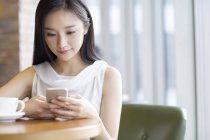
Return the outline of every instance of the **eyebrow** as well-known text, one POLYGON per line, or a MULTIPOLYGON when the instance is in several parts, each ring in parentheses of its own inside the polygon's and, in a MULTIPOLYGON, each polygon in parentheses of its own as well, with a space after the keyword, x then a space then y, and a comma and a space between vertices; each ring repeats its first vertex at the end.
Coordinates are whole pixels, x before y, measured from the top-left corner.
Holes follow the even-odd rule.
MULTIPOLYGON (((63 28, 66 28, 64 29, 71 28, 72 28, 76 26, 77 25, 70 25, 63 28)), ((55 29, 47 27, 45 27, 45 30, 55 30, 55 29)))

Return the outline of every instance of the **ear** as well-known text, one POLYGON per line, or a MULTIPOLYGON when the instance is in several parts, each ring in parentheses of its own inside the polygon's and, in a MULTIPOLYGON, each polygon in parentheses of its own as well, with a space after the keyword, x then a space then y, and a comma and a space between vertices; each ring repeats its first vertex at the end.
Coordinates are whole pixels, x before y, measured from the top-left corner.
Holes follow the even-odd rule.
POLYGON ((90 25, 91 24, 86 24, 88 25, 85 25, 84 30, 84 34, 85 36, 88 32, 90 25))

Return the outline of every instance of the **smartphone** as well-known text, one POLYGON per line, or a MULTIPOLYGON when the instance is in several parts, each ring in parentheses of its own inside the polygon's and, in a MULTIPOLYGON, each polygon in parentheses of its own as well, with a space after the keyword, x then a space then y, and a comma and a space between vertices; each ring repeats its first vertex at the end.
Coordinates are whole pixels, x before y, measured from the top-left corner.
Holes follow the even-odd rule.
POLYGON ((68 97, 68 89, 66 88, 47 88, 46 91, 46 98, 47 102, 51 102, 50 101, 58 96, 68 97))

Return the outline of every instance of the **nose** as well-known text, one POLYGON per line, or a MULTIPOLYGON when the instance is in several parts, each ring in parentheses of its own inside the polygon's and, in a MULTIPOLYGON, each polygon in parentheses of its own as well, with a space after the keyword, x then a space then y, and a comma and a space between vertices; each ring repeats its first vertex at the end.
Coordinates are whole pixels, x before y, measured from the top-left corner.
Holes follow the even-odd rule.
POLYGON ((63 48, 67 47, 68 42, 66 37, 64 36, 60 36, 59 39, 58 44, 59 48, 63 49, 63 48))

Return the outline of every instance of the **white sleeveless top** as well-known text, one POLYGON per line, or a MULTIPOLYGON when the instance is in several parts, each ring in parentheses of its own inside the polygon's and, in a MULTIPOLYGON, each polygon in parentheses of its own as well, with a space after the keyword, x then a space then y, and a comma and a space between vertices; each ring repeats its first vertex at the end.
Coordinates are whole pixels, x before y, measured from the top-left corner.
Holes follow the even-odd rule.
POLYGON ((70 95, 74 94, 78 94, 84 97, 95 107, 99 114, 102 96, 102 91, 105 72, 107 65, 107 63, 103 61, 99 60, 97 61, 96 61, 91 65, 82 70, 78 75, 74 76, 63 76, 58 74, 53 68, 50 64, 49 62, 46 62, 36 65, 33 66, 36 72, 34 77, 32 89, 32 96, 40 95, 45 96, 45 92, 46 88, 50 87, 50 88, 54 87, 55 88, 67 88, 70 95))

